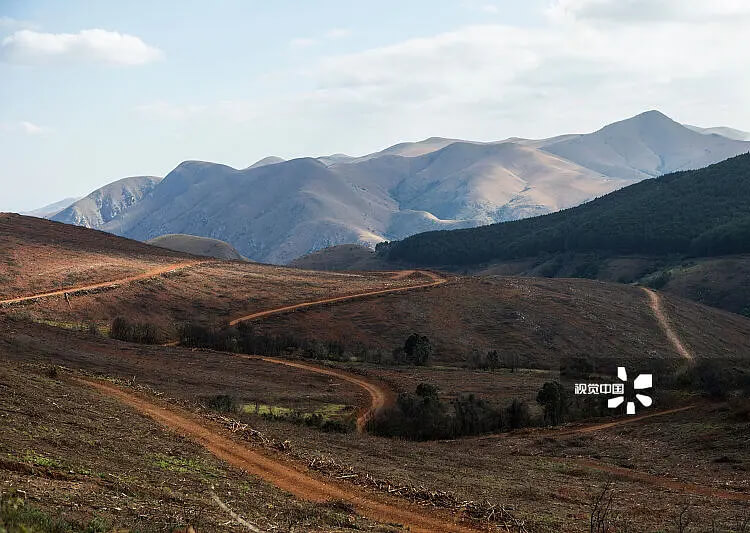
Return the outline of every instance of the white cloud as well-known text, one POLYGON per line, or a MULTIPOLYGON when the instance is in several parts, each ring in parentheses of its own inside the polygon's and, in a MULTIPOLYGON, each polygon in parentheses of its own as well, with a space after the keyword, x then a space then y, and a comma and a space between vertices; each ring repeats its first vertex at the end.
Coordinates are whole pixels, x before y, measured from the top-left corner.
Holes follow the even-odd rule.
POLYGON ((13 31, 20 29, 34 29, 38 27, 36 24, 29 21, 20 20, 5 16, 0 16, 0 30, 13 31))
POLYGON ((131 35, 99 29, 83 30, 76 34, 60 33, 42 33, 30 30, 20 30, 3 39, 0 49, 0 58, 6 62, 29 65, 48 64, 91 63, 121 65, 139 65, 149 63, 161 58, 163 54, 160 50, 145 43, 139 38, 131 35))
POLYGON ((17 121, 15 122, 0 122, 0 130, 10 133, 17 134, 21 134, 31 136, 40 136, 48 133, 52 130, 45 126, 41 126, 29 121, 17 121))
MULTIPOLYGON (((396 140, 438 135, 490 140, 512 135, 539 137, 568 132, 574 127, 587 132, 613 121, 656 107, 678 120, 704 125, 748 126, 750 115, 745 96, 750 92, 750 71, 747 67, 745 26, 740 18, 712 18, 702 21, 651 18, 646 22, 613 18, 605 24, 581 15, 584 3, 598 0, 557 0, 553 7, 578 7, 574 14, 549 16, 545 24, 527 27, 492 24, 468 26, 432 36, 408 40, 355 53, 331 55, 308 63, 302 71, 280 71, 267 83, 279 86, 278 97, 210 103, 192 113, 183 106, 162 111, 162 117, 194 117, 213 125, 246 122, 253 131, 263 131, 268 143, 275 130, 280 143, 300 143, 319 147, 323 139, 336 151, 369 144, 370 148, 396 140), (289 131, 295 131, 295 140, 289 141, 289 131)), ((725 13, 731 7, 728 3, 714 13, 725 13)))
POLYGON ((588 0, 554 0, 547 13, 554 18, 562 19, 583 20, 618 23, 651 22, 705 22, 750 16, 750 2, 745 0, 588 0))

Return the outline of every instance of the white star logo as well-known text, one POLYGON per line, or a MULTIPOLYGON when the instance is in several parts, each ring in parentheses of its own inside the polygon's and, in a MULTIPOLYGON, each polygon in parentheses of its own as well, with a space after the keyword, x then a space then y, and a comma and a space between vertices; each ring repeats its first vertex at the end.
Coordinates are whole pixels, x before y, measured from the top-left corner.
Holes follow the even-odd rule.
MULTIPOLYGON (((633 388, 636 390, 650 389, 652 386, 652 374, 639 374, 633 382, 633 388)), ((608 408, 615 408, 621 405, 625 400, 625 396, 621 395, 608 399, 608 408)), ((653 401, 650 396, 643 394, 636 394, 636 398, 644 407, 648 407, 652 405, 653 401)), ((625 367, 618 367, 618 371, 617 375, 620 380, 624 382, 629 381, 625 367)), ((627 415, 634 415, 636 410, 636 406, 634 401, 628 401, 626 408, 627 415)))

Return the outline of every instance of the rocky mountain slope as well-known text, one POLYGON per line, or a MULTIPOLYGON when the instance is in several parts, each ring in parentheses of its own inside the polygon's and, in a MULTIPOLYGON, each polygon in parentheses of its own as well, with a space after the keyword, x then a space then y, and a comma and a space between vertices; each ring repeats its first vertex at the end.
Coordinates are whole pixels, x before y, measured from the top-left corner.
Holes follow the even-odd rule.
POLYGON ((79 200, 55 215, 50 219, 61 222, 98 229, 133 207, 150 194, 162 178, 151 176, 139 176, 120 179, 94 191, 87 196, 79 200))

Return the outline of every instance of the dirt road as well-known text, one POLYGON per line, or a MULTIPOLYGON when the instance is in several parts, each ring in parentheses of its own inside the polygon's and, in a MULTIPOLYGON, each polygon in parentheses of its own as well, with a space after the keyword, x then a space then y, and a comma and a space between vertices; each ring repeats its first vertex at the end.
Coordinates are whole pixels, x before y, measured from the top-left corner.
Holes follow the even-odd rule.
POLYGON ((241 322, 262 318, 273 315, 286 313, 306 308, 368 297, 385 294, 403 292, 420 288, 426 288, 436 286, 446 282, 446 279, 430 271, 420 271, 409 270, 397 272, 392 279, 396 280, 418 272, 431 278, 431 282, 387 289, 381 289, 342 296, 295 304, 268 310, 260 311, 237 318, 229 322, 230 327, 241 322))
POLYGON ((650 306, 661 327, 672 345, 679 354, 685 359, 689 361, 694 361, 692 353, 684 346, 678 336, 672 328, 663 310, 661 303, 661 297, 654 291, 645 287, 641 288, 648 294, 650 301, 650 306))
POLYGON ((344 501, 352 505, 359 514, 381 523, 396 523, 408 526, 412 532, 428 533, 441 532, 469 533, 482 530, 457 523, 457 517, 433 508, 426 509, 404 500, 398 500, 368 491, 363 488, 343 482, 331 481, 286 458, 273 457, 269 452, 253 449, 226 436, 222 430, 186 411, 172 407, 167 408, 157 404, 146 398, 118 388, 110 384, 90 380, 76 379, 80 383, 94 387, 103 394, 113 397, 175 432, 200 444, 217 457, 236 467, 302 499, 315 502, 344 501))
POLYGON ((236 355, 241 358, 261 360, 272 363, 287 366, 334 377, 356 385, 365 390, 370 395, 370 404, 360 409, 357 420, 357 431, 362 433, 367 423, 378 411, 387 406, 392 405, 396 397, 395 393, 383 385, 374 380, 342 370, 322 367, 306 363, 263 356, 247 355, 236 355))
POLYGON ((689 494, 711 498, 743 502, 750 502, 750 494, 732 491, 686 482, 682 482, 668 477, 655 475, 609 464, 588 458, 549 458, 557 462, 568 463, 572 462, 578 465, 609 473, 619 477, 640 482, 661 488, 672 490, 685 494, 689 494))
POLYGON ((88 291, 106 288, 113 288, 117 286, 158 276, 201 264, 206 263, 210 261, 189 261, 168 265, 147 271, 136 275, 100 283, 82 286, 72 287, 64 289, 9 299, 4 300, 0 300, 0 306, 9 305, 50 297, 68 295, 88 291))

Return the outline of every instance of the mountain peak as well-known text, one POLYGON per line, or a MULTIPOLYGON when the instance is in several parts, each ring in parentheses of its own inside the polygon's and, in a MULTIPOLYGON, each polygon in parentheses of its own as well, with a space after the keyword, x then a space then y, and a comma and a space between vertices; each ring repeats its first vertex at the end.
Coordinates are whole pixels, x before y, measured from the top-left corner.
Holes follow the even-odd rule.
POLYGON ((286 160, 280 157, 276 156, 267 156, 257 161, 245 169, 249 169, 261 167, 275 164, 280 163, 286 161, 286 160))

